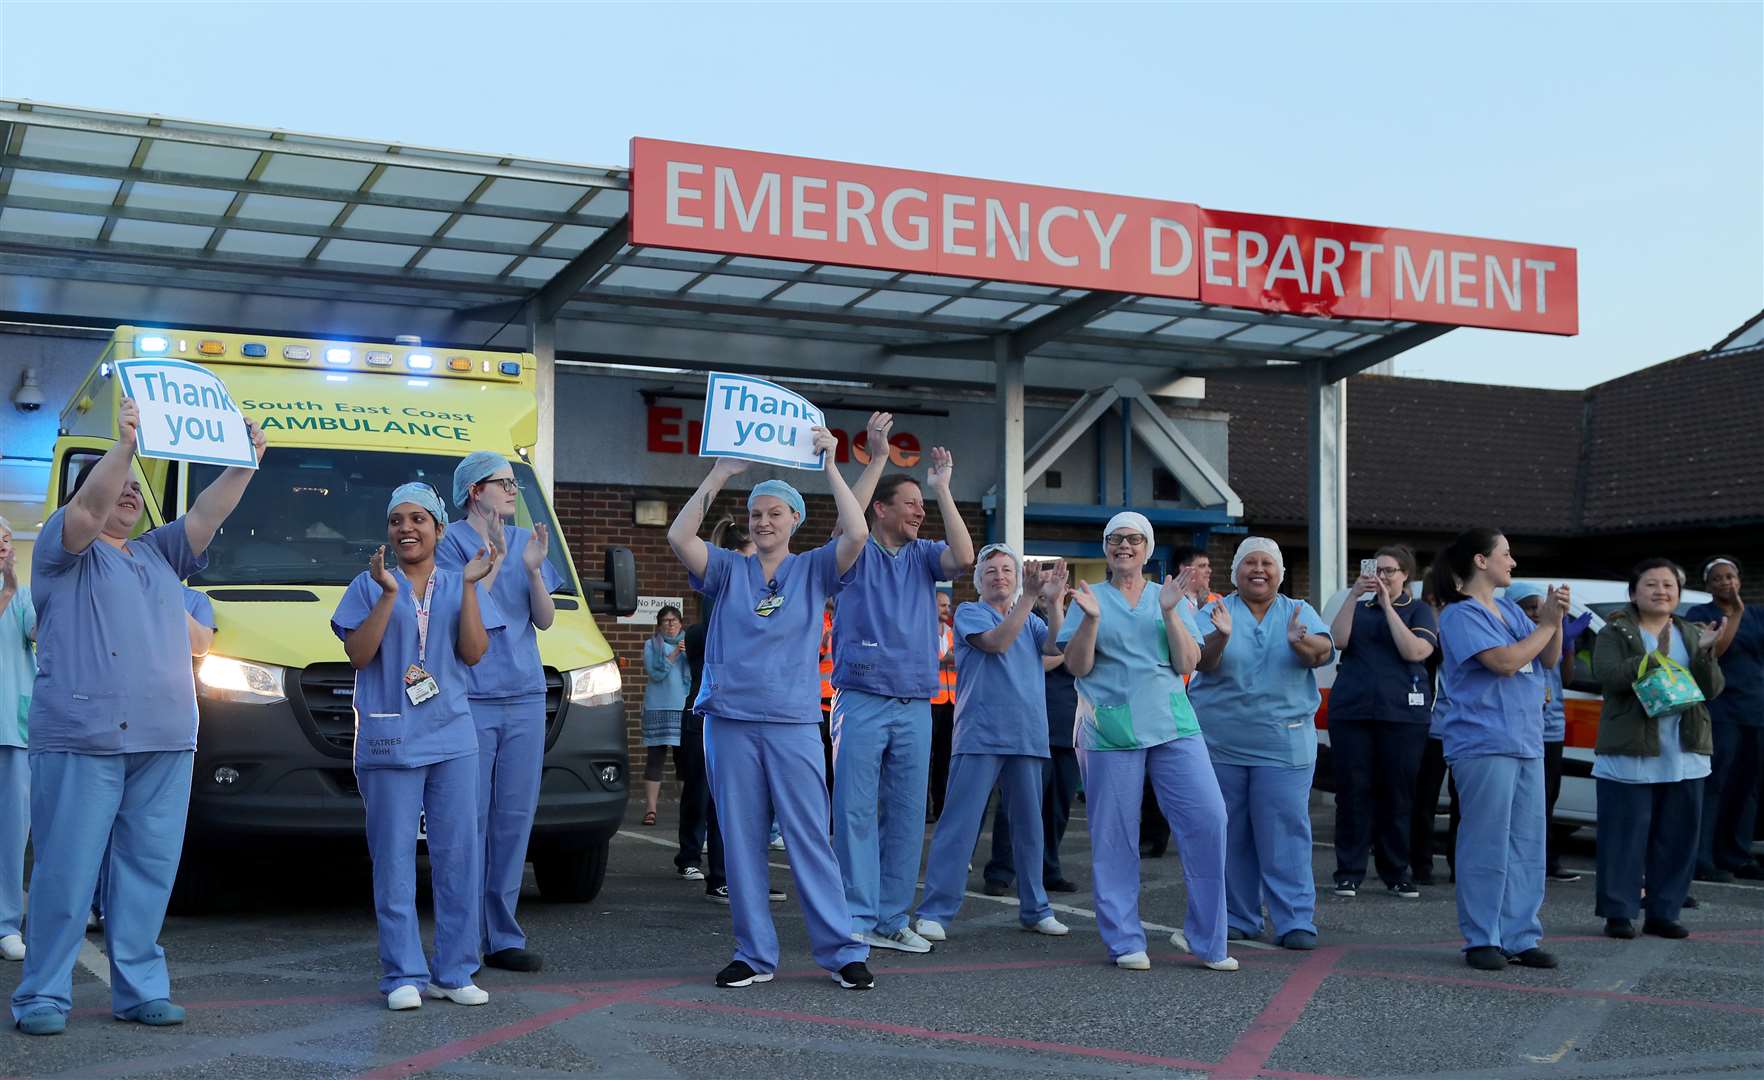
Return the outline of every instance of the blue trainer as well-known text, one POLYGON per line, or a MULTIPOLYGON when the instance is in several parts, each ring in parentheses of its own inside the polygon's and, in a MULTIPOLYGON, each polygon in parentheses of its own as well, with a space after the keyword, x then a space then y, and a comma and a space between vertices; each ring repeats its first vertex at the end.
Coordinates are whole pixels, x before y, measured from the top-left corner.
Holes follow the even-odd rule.
POLYGON ((170 1026, 182 1024, 185 1020, 185 1010, 166 999, 156 999, 136 1006, 123 1012, 114 1014, 117 1020, 135 1022, 150 1026, 170 1026))

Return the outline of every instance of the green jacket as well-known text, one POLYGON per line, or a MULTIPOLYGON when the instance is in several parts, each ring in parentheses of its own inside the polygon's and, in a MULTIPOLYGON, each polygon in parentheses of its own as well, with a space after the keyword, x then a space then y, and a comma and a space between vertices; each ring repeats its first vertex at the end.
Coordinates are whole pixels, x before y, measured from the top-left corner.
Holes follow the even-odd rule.
MULTIPOLYGON (((1627 607, 1613 614, 1596 636, 1592 662, 1592 677, 1602 686, 1603 700, 1595 750, 1596 754, 1650 757, 1660 755, 1658 718, 1648 717, 1633 689, 1645 651, 1634 608, 1627 607)), ((1672 619, 1692 660, 1687 667, 1707 700, 1715 698, 1726 684, 1711 650, 1700 649, 1701 628, 1675 615, 1672 619)), ((1685 753, 1712 754, 1711 720, 1706 704, 1701 702, 1678 714, 1680 744, 1685 753)))

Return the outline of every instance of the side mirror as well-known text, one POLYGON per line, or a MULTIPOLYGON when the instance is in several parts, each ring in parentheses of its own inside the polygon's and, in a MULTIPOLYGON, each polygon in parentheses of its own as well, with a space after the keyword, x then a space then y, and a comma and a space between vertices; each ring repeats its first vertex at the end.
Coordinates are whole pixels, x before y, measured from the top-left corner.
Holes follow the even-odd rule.
POLYGON ((634 555, 628 547, 615 546, 605 549, 604 579, 599 581, 583 582, 588 593, 589 611, 599 614, 631 615, 638 607, 638 587, 634 555))

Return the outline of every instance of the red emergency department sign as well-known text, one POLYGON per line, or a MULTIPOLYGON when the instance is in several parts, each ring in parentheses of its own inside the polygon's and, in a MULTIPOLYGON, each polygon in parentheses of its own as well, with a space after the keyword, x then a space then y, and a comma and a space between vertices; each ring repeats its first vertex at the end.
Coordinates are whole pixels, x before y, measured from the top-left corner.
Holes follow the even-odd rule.
POLYGON ((1219 305, 1322 316, 1403 320, 1561 334, 1577 334, 1577 266, 1575 249, 1404 230, 1209 210, 1187 203, 1093 193, 639 138, 632 141, 632 240, 634 244, 1198 300, 1219 305))

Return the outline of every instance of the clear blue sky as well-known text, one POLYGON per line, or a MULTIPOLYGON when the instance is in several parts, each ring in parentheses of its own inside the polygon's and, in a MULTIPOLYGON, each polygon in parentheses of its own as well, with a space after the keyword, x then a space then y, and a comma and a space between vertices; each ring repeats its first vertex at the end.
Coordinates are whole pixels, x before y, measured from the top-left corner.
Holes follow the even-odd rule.
POLYGON ((0 2, 0 96, 576 162, 623 165, 633 134, 1195 202, 1201 205, 1569 245, 1580 249, 1581 336, 1571 339, 1461 329, 1406 356, 1401 370, 1445 379, 1576 388, 1713 343, 1764 303, 1764 5, 1350 6, 632 5, 477 3, 97 4, 0 2))

